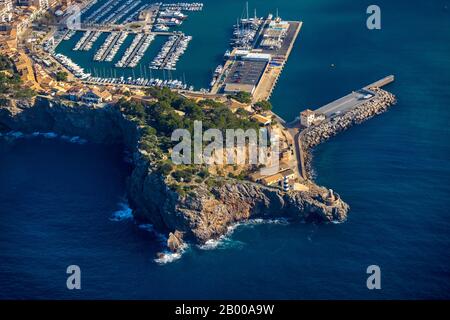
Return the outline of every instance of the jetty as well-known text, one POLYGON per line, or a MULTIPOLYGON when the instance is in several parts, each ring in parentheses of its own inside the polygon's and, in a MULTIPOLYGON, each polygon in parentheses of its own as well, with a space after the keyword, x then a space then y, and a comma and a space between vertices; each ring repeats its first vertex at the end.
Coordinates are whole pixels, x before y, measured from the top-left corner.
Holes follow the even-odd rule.
POLYGON ((94 61, 104 61, 108 55, 114 47, 120 37, 120 33, 116 32, 112 32, 107 38, 104 43, 96 53, 94 56, 94 61))
POLYGON ((114 66, 121 68, 125 67, 129 67, 133 68, 138 64, 144 55, 150 44, 153 41, 154 37, 153 35, 141 34, 137 34, 133 40, 132 44, 130 46, 126 51, 122 57, 114 66))
POLYGON ((217 68, 212 80, 210 92, 214 94, 222 93, 225 94, 233 94, 239 92, 246 92, 251 94, 254 102, 256 102, 269 99, 280 75, 288 59, 302 26, 302 21, 284 21, 280 17, 269 14, 265 19, 256 17, 249 18, 247 12, 247 18, 241 19, 235 27, 234 36, 231 42, 233 49, 226 52, 224 65, 217 68))
POLYGON ((385 112, 388 108, 396 103, 395 96, 381 88, 395 81, 395 77, 390 75, 364 87, 313 111, 308 109, 300 113, 300 119, 290 126, 289 130, 292 136, 295 137, 295 146, 298 163, 298 171, 300 176, 305 179, 311 178, 311 149, 342 131, 346 130, 352 126, 363 122, 378 114, 385 112))
POLYGON ((86 31, 80 40, 78 41, 73 49, 75 51, 89 51, 92 47, 94 43, 99 37, 102 33, 103 32, 86 31))
POLYGON ((181 56, 186 50, 188 45, 192 38, 191 36, 187 36, 182 33, 178 33, 168 38, 170 39, 163 45, 160 52, 157 55, 152 62, 150 66, 151 69, 157 69, 176 70, 176 64, 181 56))
POLYGON ((357 107, 357 106, 374 97, 378 94, 370 88, 380 88, 394 81, 395 79, 393 75, 390 75, 363 88, 353 92, 343 97, 323 106, 319 108, 314 111, 316 113, 323 114, 327 117, 331 117, 347 111, 357 107))

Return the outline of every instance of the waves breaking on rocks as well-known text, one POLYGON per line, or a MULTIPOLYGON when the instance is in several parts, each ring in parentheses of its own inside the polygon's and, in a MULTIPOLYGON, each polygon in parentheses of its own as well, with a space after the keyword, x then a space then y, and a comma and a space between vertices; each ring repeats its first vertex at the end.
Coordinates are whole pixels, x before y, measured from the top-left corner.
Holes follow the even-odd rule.
POLYGON ((133 221, 139 229, 143 230, 151 234, 160 245, 166 249, 161 253, 159 257, 154 259, 154 262, 161 265, 173 262, 181 258, 184 253, 189 246, 185 244, 183 248, 180 249, 180 251, 175 253, 170 251, 166 248, 167 246, 167 236, 161 233, 157 232, 152 224, 146 223, 141 223, 134 219, 133 212, 126 198, 123 198, 118 204, 118 210, 113 213, 109 220, 116 222, 133 221))
POLYGON ((216 239, 212 239, 208 240, 203 244, 197 246, 202 250, 228 249, 239 249, 243 247, 245 243, 231 238, 233 234, 238 228, 247 227, 253 227, 257 225, 267 224, 280 225, 288 225, 289 221, 283 218, 275 219, 268 219, 256 218, 254 219, 250 219, 244 222, 238 222, 233 225, 228 227, 227 233, 223 235, 216 239))
POLYGON ((4 133, 0 133, 0 137, 7 139, 15 140, 20 139, 40 138, 51 139, 59 139, 70 143, 79 144, 84 144, 88 143, 88 141, 77 136, 58 135, 57 133, 51 132, 34 132, 30 134, 27 134, 20 131, 11 131, 4 133))

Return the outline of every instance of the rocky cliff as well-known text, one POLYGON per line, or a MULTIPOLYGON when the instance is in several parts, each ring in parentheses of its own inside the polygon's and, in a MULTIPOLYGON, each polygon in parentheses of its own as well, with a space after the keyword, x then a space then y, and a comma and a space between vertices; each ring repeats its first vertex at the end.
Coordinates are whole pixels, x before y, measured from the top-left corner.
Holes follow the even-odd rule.
POLYGON ((201 243, 224 234, 232 224, 252 218, 271 218, 284 217, 296 220, 311 221, 345 221, 349 207, 339 197, 329 198, 327 190, 310 183, 308 192, 292 192, 286 193, 278 189, 270 188, 249 182, 226 179, 218 181, 214 187, 208 187, 204 184, 198 184, 196 188, 187 195, 181 195, 172 190, 166 185, 164 177, 153 169, 153 164, 147 155, 137 148, 140 137, 138 126, 133 122, 127 119, 114 107, 93 108, 84 106, 71 106, 38 97, 34 105, 16 104, 0 108, 0 129, 20 131, 30 133, 38 131, 45 132, 54 132, 62 135, 79 136, 95 143, 112 144, 120 144, 133 153, 133 171, 127 182, 128 198, 136 218, 150 222, 158 229, 170 234, 168 244, 172 250, 177 250, 186 239, 194 242, 201 243))

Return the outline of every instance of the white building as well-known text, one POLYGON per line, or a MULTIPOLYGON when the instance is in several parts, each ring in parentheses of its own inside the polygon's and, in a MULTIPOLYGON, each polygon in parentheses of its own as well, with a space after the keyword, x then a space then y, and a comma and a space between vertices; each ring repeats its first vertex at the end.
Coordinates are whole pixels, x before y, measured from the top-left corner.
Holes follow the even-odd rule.
POLYGON ((0 22, 10 22, 12 19, 13 7, 12 0, 0 0, 0 22))
POLYGON ((324 114, 319 113, 315 113, 315 112, 309 109, 306 110, 300 113, 300 121, 302 126, 306 127, 310 127, 310 126, 322 121, 326 118, 324 114))
POLYGON ((242 56, 242 60, 253 61, 265 61, 270 62, 271 58, 271 56, 270 54, 260 53, 254 53, 252 52, 242 56))
POLYGON ((38 0, 37 3, 39 7, 37 8, 45 10, 49 8, 49 1, 47 0, 38 0))

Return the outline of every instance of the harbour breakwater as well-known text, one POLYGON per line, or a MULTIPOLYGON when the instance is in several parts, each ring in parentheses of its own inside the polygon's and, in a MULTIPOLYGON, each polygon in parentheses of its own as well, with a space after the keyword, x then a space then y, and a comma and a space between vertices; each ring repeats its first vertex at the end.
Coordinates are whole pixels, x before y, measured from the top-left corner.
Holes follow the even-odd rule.
POLYGON ((396 99, 394 95, 377 87, 371 87, 370 90, 376 93, 373 98, 363 103, 355 108, 340 115, 335 116, 314 126, 308 128, 301 132, 299 137, 302 149, 303 159, 307 178, 312 179, 312 149, 322 143, 341 132, 348 129, 354 125, 359 124, 373 117, 386 111, 388 108, 396 103, 396 99))
POLYGON ((114 106, 95 108, 77 105, 73 106, 44 97, 38 97, 34 104, 16 103, 0 108, 0 129, 4 131, 20 131, 25 133, 42 132, 54 132, 60 135, 79 136, 91 142, 106 144, 120 144, 133 154, 133 170, 127 182, 127 196, 135 218, 141 221, 151 223, 158 231, 168 234, 168 246, 173 252, 181 249, 184 241, 203 244, 212 239, 216 239, 227 233, 232 225, 255 218, 270 219, 284 217, 292 220, 322 222, 340 222, 346 219, 349 206, 338 197, 332 197, 327 189, 308 182, 309 191, 298 192, 294 191, 286 192, 246 181, 231 179, 222 179, 212 187, 201 183, 188 194, 182 195, 173 190, 166 184, 165 177, 157 170, 151 154, 139 149, 141 134, 139 125, 132 120, 127 118, 114 106))

